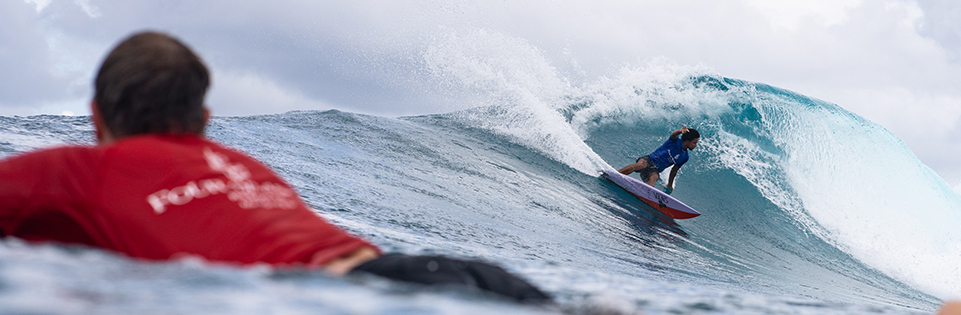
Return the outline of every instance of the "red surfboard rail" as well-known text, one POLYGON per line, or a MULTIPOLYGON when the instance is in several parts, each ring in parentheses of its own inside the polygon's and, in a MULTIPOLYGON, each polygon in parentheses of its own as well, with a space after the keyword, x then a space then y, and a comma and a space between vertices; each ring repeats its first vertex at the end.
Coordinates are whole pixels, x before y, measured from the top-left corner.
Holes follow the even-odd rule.
POLYGON ((614 170, 603 170, 601 176, 622 188, 655 209, 674 219, 687 219, 699 216, 699 212, 667 194, 644 183, 637 179, 621 174, 614 170))

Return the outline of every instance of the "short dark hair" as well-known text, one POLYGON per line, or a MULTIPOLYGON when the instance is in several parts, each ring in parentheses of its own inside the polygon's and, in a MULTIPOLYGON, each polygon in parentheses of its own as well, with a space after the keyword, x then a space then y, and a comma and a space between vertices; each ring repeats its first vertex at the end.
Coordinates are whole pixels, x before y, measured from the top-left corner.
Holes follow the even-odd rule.
POLYGON ((171 36, 155 32, 141 32, 128 37, 112 50, 104 60, 95 80, 95 101, 106 127, 115 138, 148 133, 171 134, 202 134, 205 126, 205 117, 203 105, 205 95, 210 83, 209 71, 200 59, 185 45, 171 36))
POLYGON ((688 132, 682 134, 681 139, 683 141, 690 141, 696 139, 700 137, 699 133, 696 129, 692 128, 688 128, 688 132))

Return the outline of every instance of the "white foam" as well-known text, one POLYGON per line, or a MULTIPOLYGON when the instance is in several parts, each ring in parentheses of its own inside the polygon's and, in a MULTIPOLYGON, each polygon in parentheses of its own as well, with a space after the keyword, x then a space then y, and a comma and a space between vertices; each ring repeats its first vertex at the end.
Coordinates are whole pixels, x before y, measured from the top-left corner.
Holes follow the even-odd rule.
POLYGON ((561 99, 574 89, 567 80, 559 75, 556 70, 537 49, 520 39, 490 30, 477 29, 464 32, 451 30, 436 39, 424 56, 430 70, 436 75, 449 78, 470 88, 480 90, 489 96, 487 105, 492 109, 483 113, 472 112, 467 115, 476 115, 471 120, 480 123, 482 127, 512 137, 516 142, 541 152, 586 174, 595 174, 597 169, 611 167, 583 142, 555 107, 566 103, 561 99))
POLYGON ((663 58, 656 58, 639 67, 626 66, 610 77, 603 77, 577 91, 573 91, 583 102, 590 102, 590 106, 576 111, 571 119, 571 123, 580 135, 585 136, 596 126, 614 123, 629 125, 643 123, 650 120, 667 119, 673 120, 682 117, 694 117, 706 115, 715 117, 721 113, 728 111, 727 98, 714 91, 690 88, 686 83, 693 77, 717 75, 714 71, 702 66, 679 66, 663 58))

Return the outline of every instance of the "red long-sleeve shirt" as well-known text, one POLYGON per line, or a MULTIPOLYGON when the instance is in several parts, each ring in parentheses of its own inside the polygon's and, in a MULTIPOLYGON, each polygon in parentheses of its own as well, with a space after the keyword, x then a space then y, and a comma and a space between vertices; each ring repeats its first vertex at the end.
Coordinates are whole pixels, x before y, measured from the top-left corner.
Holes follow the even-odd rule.
POLYGON ((167 259, 196 254, 209 260, 247 264, 253 263, 322 265, 333 259, 365 246, 376 247, 332 225, 311 211, 288 185, 266 166, 243 154, 197 136, 149 135, 124 138, 110 145, 91 146, 69 146, 28 153, 0 161, 0 228, 4 235, 37 241, 55 241, 86 244, 119 252, 133 257, 151 259, 167 259))

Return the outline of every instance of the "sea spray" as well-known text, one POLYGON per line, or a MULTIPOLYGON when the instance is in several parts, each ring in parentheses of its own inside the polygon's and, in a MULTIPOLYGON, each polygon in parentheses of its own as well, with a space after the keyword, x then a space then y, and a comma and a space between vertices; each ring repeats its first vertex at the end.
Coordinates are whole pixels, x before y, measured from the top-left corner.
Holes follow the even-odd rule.
POLYGON ((489 30, 478 29, 462 33, 450 30, 434 42, 425 54, 428 67, 438 76, 449 77, 469 88, 483 91, 489 98, 482 110, 471 110, 463 112, 467 119, 479 123, 478 127, 495 130, 499 133, 512 136, 518 142, 549 155, 561 162, 586 174, 596 174, 598 169, 611 167, 586 146, 554 107, 564 103, 561 98, 574 89, 567 80, 563 79, 538 50, 522 40, 489 30))

